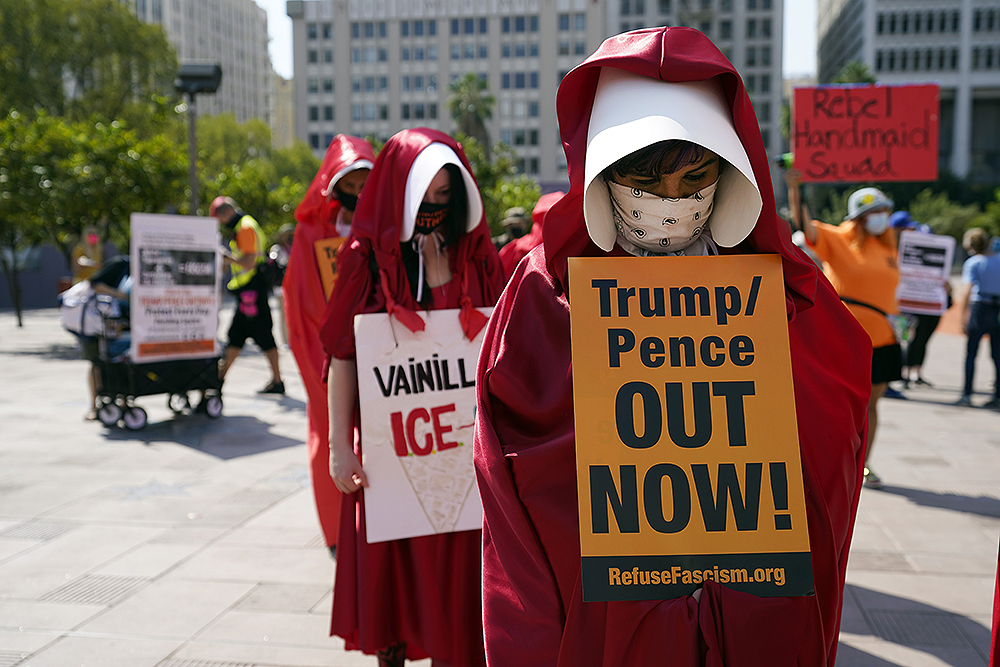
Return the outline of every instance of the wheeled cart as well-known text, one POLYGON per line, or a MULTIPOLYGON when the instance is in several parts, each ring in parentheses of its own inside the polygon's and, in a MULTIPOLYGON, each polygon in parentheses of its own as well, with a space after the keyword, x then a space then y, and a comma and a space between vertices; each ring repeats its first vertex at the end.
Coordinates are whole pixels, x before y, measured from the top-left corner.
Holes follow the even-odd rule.
POLYGON ((133 402, 136 397, 163 394, 167 394, 167 406, 175 415, 191 408, 188 393, 192 391, 203 391, 206 403, 204 409, 208 417, 217 418, 222 414, 221 382, 219 376, 221 357, 214 356, 209 358, 183 359, 144 363, 133 363, 129 358, 123 358, 118 361, 100 361, 98 365, 100 381, 98 391, 98 419, 108 427, 121 423, 130 430, 140 430, 147 424, 147 412, 133 402))

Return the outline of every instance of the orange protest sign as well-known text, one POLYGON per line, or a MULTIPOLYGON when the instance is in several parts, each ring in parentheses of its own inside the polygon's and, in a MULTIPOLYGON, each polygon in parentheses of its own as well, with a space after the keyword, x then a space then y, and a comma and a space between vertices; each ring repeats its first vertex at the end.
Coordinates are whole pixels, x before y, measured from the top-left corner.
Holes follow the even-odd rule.
POLYGON ((336 259, 337 253, 347 237, 332 237, 318 240, 314 244, 315 252, 321 280, 326 298, 329 299, 335 283, 336 277, 336 259))
POLYGON ((813 584, 780 259, 777 255, 744 255, 722 257, 570 258, 569 269, 579 511, 585 601, 666 599, 692 593, 706 579, 761 596, 809 595, 813 584))
POLYGON ((794 89, 792 141, 794 167, 801 172, 803 181, 836 182, 930 181, 937 179, 939 132, 939 86, 934 84, 892 86, 880 85, 830 85, 794 89))

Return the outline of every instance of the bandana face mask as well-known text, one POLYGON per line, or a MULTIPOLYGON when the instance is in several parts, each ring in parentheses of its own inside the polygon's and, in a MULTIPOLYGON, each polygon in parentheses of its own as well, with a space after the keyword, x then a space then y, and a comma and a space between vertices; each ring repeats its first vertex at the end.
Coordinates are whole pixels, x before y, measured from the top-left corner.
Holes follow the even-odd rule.
POLYGON ((647 192, 608 181, 618 235, 634 245, 654 252, 677 251, 685 249, 699 238, 704 231, 713 208, 714 196, 718 180, 687 198, 663 198, 647 192))
POLYGON ((345 193, 335 188, 334 193, 335 199, 340 202, 341 206, 345 209, 353 213, 357 206, 358 200, 358 196, 345 193))
POLYGON ((440 227, 444 222, 450 210, 450 204, 439 204, 421 203, 416 216, 414 230, 415 234, 430 234, 440 227))

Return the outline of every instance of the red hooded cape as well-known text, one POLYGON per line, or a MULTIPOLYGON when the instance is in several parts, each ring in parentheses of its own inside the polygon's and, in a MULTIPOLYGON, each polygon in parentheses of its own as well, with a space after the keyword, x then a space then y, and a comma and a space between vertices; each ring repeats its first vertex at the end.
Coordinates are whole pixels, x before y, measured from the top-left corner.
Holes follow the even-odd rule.
POLYGON ((864 333, 815 266, 791 242, 788 228, 776 216, 766 155, 750 101, 735 68, 701 32, 685 28, 657 28, 614 36, 564 78, 557 96, 558 121, 569 166, 571 191, 548 211, 542 242, 517 268, 494 311, 480 357, 477 380, 479 394, 475 457, 485 515, 483 535, 484 624, 488 663, 497 666, 623 667, 665 664, 677 667, 833 665, 836 650, 847 559, 860 490, 870 378, 870 347, 864 333), (694 81, 718 77, 732 111, 735 128, 749 156, 763 200, 763 210, 749 238, 723 253, 777 253, 783 260, 792 365, 816 593, 812 597, 761 598, 707 581, 698 602, 692 595, 668 601, 583 602, 575 465, 567 257, 605 254, 588 238, 582 208, 588 121, 601 66, 616 67, 664 81, 694 81))
POLYGON ((556 202, 565 194, 561 191, 555 191, 541 196, 532 210, 532 227, 529 233, 504 245, 498 252, 505 276, 510 277, 517 265, 531 250, 542 242, 542 232, 545 215, 552 206, 556 202))
MULTIPOLYGON (((431 656, 457 667, 472 667, 484 665, 480 595, 481 532, 467 531, 370 544, 366 540, 363 490, 345 497, 342 506, 331 632, 344 638, 347 648, 373 653, 397 641, 407 642, 407 658, 413 660, 431 656)), ((322 339, 326 353, 341 360, 355 357, 353 322, 356 313, 388 312, 408 326, 421 322, 400 253, 400 231, 406 181, 417 154, 433 142, 445 144, 457 154, 471 175, 471 170, 460 145, 449 136, 434 130, 422 128, 400 131, 384 145, 370 173, 352 223, 352 235, 338 254, 338 278, 324 317, 322 339)), ((490 239, 484 216, 476 227, 448 249, 453 281, 461 289, 449 291, 451 302, 436 307, 493 306, 503 287, 503 277, 496 251, 490 239)), ((363 446, 357 434, 359 412, 355 413, 356 452, 360 455, 363 446)))
POLYGON ((326 296, 321 282, 314 244, 319 240, 339 236, 334 225, 340 210, 340 202, 329 203, 323 193, 333 175, 360 160, 375 161, 372 146, 363 139, 338 134, 329 146, 320 168, 295 212, 297 222, 289 261, 282 284, 289 345, 297 363, 307 394, 307 444, 314 495, 321 527, 327 546, 336 546, 341 496, 329 474, 329 428, 326 387, 323 372, 325 358, 319 338, 320 323, 326 307, 326 296))

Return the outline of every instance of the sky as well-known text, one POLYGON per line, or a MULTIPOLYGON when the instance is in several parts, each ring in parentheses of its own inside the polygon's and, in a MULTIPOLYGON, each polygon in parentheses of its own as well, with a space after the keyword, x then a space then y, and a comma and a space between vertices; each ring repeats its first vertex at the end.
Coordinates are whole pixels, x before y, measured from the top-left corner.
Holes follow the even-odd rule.
MULTIPOLYGON (((784 50, 783 74, 785 77, 814 76, 816 69, 816 42, 817 0, 784 0, 783 50, 784 50)), ((255 0, 267 13, 269 34, 271 38, 269 50, 274 69, 278 74, 287 79, 292 77, 291 19, 286 15, 286 0, 255 0)))

